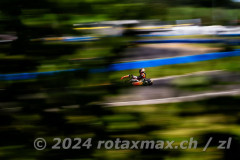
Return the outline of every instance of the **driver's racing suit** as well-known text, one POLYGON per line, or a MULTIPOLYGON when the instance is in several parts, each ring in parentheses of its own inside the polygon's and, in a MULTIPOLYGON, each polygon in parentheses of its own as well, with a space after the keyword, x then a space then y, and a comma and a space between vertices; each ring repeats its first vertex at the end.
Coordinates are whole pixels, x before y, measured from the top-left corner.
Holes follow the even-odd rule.
POLYGON ((136 86, 143 85, 144 81, 143 81, 146 77, 146 73, 145 72, 141 72, 139 76, 129 75, 124 76, 120 79, 127 78, 129 77, 130 79, 132 76, 131 82, 132 80, 132 85, 136 86))

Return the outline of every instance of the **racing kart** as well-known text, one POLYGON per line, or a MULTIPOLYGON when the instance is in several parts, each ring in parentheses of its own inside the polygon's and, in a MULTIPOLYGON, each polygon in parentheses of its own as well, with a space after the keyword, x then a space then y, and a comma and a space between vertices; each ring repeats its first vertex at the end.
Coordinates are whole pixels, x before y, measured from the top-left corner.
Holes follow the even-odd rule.
POLYGON ((151 79, 145 78, 140 80, 136 79, 135 79, 131 76, 128 78, 126 78, 122 80, 123 84, 125 85, 140 86, 150 86, 154 83, 153 82, 151 79))

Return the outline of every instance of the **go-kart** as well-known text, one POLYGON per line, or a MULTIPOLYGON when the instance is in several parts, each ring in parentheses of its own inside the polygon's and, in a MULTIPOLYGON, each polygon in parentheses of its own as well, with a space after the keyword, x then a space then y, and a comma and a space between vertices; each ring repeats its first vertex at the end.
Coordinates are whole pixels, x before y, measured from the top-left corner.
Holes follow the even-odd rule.
POLYGON ((129 78, 122 79, 122 83, 125 85, 140 86, 151 86, 153 83, 154 82, 150 79, 145 78, 140 80, 136 79, 133 78, 133 76, 129 76, 129 78))

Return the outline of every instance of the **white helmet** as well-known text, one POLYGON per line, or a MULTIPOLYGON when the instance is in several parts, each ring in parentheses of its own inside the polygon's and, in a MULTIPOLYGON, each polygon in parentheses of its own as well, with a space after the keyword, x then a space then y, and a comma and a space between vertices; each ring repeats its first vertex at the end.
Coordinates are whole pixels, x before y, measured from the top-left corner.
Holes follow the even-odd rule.
POLYGON ((146 69, 143 68, 139 69, 139 73, 145 72, 145 70, 146 69))

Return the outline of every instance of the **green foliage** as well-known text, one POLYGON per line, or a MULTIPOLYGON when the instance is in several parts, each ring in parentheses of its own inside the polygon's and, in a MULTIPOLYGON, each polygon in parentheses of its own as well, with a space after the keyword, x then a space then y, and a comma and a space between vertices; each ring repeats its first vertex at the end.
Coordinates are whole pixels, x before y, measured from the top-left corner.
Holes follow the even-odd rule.
MULTIPOLYGON (((225 99, 230 105, 229 110, 218 104, 218 100, 202 102, 204 105, 195 103, 157 106, 137 106, 114 108, 106 108, 100 103, 106 95, 118 94, 118 87, 111 85, 103 85, 99 86, 94 84, 105 84, 113 77, 119 79, 121 74, 129 73, 128 71, 113 73, 90 74, 89 69, 106 67, 115 62, 120 55, 128 45, 129 37, 104 38, 98 41, 87 43, 69 43, 33 41, 34 38, 54 37, 74 35, 83 35, 83 33, 77 33, 72 28, 72 23, 114 19, 158 19, 173 20, 181 18, 202 18, 208 22, 211 16, 209 10, 204 8, 199 9, 200 13, 196 13, 190 8, 175 8, 167 12, 172 4, 165 1, 156 2, 148 1, 138 2, 134 1, 100 0, 43 0, 39 1, 25 0, 0 0, 0 32, 6 34, 13 34, 18 38, 10 43, 0 44, 0 73, 32 72, 76 68, 84 66, 87 70, 80 70, 76 72, 62 72, 55 75, 41 76, 34 80, 11 81, 0 81, 0 159, 56 159, 60 160, 67 159, 167 159, 181 156, 181 152, 170 152, 159 150, 126 151, 98 150, 94 148, 87 150, 53 150, 49 147, 44 151, 36 151, 33 147, 33 142, 36 137, 45 137, 48 143, 52 144, 52 137, 68 137, 93 138, 94 141, 116 137, 122 137, 130 140, 135 139, 185 138, 183 134, 191 136, 195 134, 194 130, 187 130, 193 126, 191 114, 202 115, 216 112, 222 115, 214 117, 214 124, 206 124, 214 116, 203 118, 199 117, 195 119, 197 126, 216 127, 217 120, 226 118, 223 114, 226 110, 234 121, 227 120, 220 123, 236 124, 239 118, 237 106, 239 99, 225 99), (72 63, 71 58, 86 58, 78 63, 72 63), (163 132, 175 134, 174 137, 168 137, 163 132), (237 117, 235 120, 231 114, 237 117), (196 110, 190 107, 194 106, 196 110)), ((175 74, 182 74, 195 71, 217 69, 234 69, 239 68, 239 59, 230 58, 221 60, 189 64, 149 68, 149 77, 165 76, 175 74)), ((231 134, 235 135, 239 128, 232 128, 231 134)), ((223 124, 225 130, 230 129, 223 124)), ((185 2, 190 5, 190 1, 185 2)))

